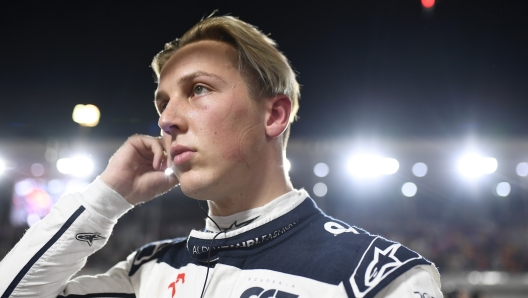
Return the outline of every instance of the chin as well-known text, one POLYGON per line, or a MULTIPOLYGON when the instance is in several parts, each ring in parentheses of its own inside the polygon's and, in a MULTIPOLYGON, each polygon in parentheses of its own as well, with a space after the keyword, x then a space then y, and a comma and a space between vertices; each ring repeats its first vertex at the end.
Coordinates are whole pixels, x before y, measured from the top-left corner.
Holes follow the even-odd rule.
POLYGON ((180 181, 180 187, 183 193, 187 196, 194 199, 199 200, 209 200, 215 198, 215 193, 218 194, 218 190, 217 192, 212 185, 219 185, 203 179, 188 179, 191 177, 183 177, 180 181))

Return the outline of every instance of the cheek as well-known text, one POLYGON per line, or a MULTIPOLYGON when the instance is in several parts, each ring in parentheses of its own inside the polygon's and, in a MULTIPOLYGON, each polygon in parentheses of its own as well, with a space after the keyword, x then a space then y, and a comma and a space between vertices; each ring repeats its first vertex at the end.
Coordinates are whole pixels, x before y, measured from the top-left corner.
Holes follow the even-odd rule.
POLYGON ((243 163, 249 167, 251 162, 250 157, 258 151, 258 138, 261 126, 256 116, 251 117, 249 111, 245 110, 239 117, 233 117, 225 123, 230 127, 222 127, 220 131, 215 130, 219 147, 222 148, 221 152, 223 158, 234 161, 243 163))

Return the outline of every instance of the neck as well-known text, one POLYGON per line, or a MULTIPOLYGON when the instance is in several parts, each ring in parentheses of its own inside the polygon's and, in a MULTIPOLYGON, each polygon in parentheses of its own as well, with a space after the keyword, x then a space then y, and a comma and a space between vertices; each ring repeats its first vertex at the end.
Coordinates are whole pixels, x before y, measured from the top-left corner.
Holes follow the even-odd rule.
POLYGON ((240 212, 256 208, 263 206, 286 193, 294 189, 283 167, 282 156, 280 160, 263 165, 265 170, 258 171, 245 181, 239 184, 233 194, 226 198, 217 200, 209 200, 208 203, 211 214, 217 216, 228 216, 240 212))

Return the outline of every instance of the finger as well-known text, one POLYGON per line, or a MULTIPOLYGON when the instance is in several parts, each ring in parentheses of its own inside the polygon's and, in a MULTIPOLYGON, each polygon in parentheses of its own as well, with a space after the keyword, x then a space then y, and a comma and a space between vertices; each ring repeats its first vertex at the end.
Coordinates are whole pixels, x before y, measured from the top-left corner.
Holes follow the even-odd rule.
POLYGON ((166 153, 165 152, 161 143, 159 138, 149 138, 148 143, 150 144, 150 148, 154 156, 153 155, 152 165, 155 170, 161 170, 162 168, 162 164, 165 158, 166 153))
POLYGON ((166 152, 165 152, 160 165, 160 170, 165 171, 168 167, 169 169, 168 156, 166 152))

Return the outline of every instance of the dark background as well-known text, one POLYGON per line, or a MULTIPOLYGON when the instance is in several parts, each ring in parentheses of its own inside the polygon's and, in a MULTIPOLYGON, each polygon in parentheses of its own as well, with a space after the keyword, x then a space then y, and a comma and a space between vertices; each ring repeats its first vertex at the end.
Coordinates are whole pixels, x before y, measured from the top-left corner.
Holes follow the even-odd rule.
POLYGON ((90 1, 50 2, 2 1, 0 8, 0 137, 66 137, 77 133, 78 127, 71 119, 72 108, 79 103, 93 103, 101 109, 101 123, 91 131, 91 135, 104 137, 127 136, 134 133, 158 134, 157 117, 152 102, 155 85, 149 64, 153 56, 169 41, 181 35, 203 17, 218 9, 219 15, 230 14, 255 25, 279 43, 280 48, 291 61, 302 87, 300 119, 292 128, 292 137, 316 138, 357 134, 404 137, 459 137, 469 133, 493 136, 524 136, 528 134, 528 100, 527 16, 528 1, 481 1, 439 0, 431 11, 424 9, 419 0, 377 1, 356 0, 339 2, 325 1, 176 1, 143 3, 90 1))
MULTIPOLYGON (((16 165, 0 176, 0 257, 4 256, 22 236, 28 226, 15 227, 9 222, 14 182, 33 177, 29 169, 34 162, 42 163, 46 169, 45 179, 64 178, 46 155, 50 149, 57 149, 57 157, 64 157, 80 148, 93 155, 97 174, 103 170, 109 158, 127 136, 136 133, 159 135, 152 95, 156 87, 150 65, 153 56, 168 42, 180 36, 203 17, 218 9, 217 15, 230 14, 257 26, 277 42, 292 63, 302 87, 298 122, 293 125, 288 157, 292 163, 291 177, 295 188, 305 187, 322 209, 330 215, 402 243, 436 263, 442 273, 444 293, 485 284, 468 284, 468 276, 477 271, 505 272, 511 276, 500 290, 514 289, 515 276, 519 276, 519 294, 492 297, 526 297, 526 276, 528 262, 528 178, 515 175, 515 165, 528 161, 528 59, 527 54, 528 0, 438 0, 432 9, 424 9, 419 0, 354 0, 348 1, 146 1, 141 3, 100 1, 4 1, 0 2, 0 146, 2 158, 16 165), (400 161, 399 173, 369 182, 353 180, 345 171, 347 154, 364 140, 400 161), (456 172, 456 154, 472 143, 500 162, 497 172, 472 182, 464 180, 456 172), (81 130, 71 117, 75 104, 96 104, 102 112, 98 127, 81 130), (410 174, 414 162, 426 162, 431 169, 426 177, 418 178, 410 174), (513 188, 506 199, 492 194, 498 182, 509 182, 513 188), (326 161, 331 170, 327 178, 313 176, 313 165, 326 161), (401 185, 410 181, 418 185, 418 194, 412 198, 402 196, 401 185), (328 195, 323 198, 313 197, 312 186, 319 181, 328 184, 328 195)), ((187 235, 190 230, 202 228, 204 216, 193 199, 186 198, 177 188, 160 198, 136 208, 120 219, 107 246, 88 260, 85 273, 99 273, 125 258, 127 254, 150 241, 187 235)))

